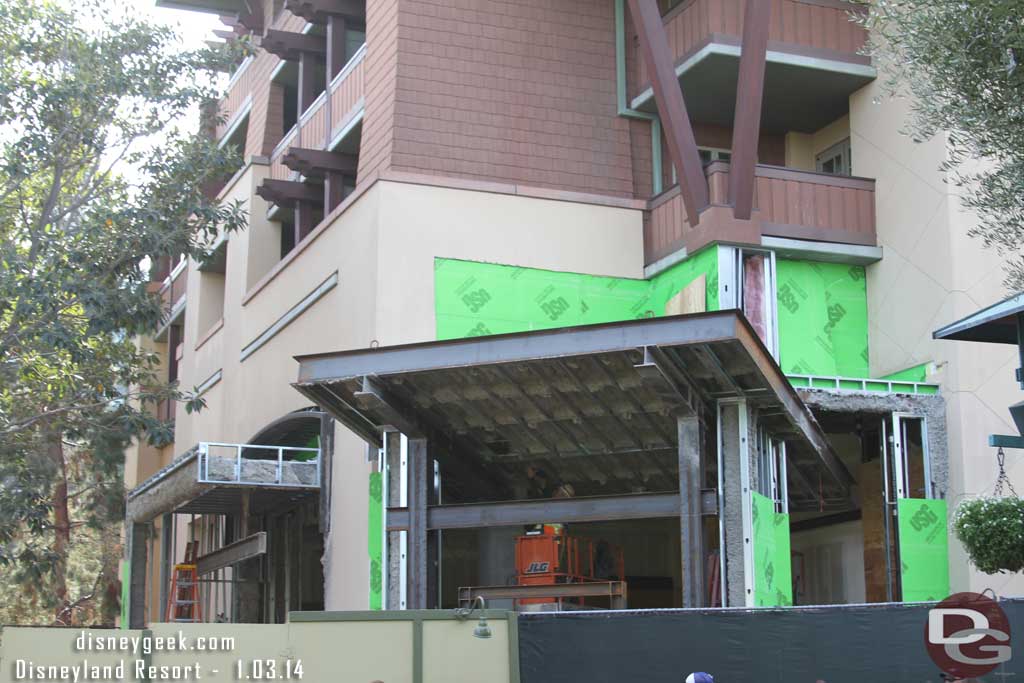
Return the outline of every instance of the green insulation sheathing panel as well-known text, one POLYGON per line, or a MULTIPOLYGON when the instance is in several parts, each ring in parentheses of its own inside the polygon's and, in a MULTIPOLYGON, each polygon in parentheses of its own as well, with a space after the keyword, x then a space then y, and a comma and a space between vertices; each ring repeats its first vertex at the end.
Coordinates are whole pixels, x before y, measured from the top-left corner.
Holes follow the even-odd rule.
MULTIPOLYGON (((447 339, 610 322, 665 315, 667 302, 703 274, 705 278, 705 310, 718 310, 718 249, 711 246, 648 280, 608 277, 441 258, 435 259, 435 303, 437 339, 447 339)), ((868 335, 865 269, 859 266, 777 259, 777 277, 780 365, 786 373, 835 377, 868 377, 868 335)))
POLYGON ((667 302, 701 275, 705 276, 705 305, 707 310, 718 310, 717 248, 709 248, 678 264, 649 280, 607 277, 440 258, 435 259, 435 294, 437 334, 438 340, 611 322, 664 315, 667 302))
POLYGON ((368 542, 369 567, 370 575, 369 610, 383 610, 382 591, 383 577, 383 475, 379 472, 372 472, 369 476, 368 542))
POLYGON ((865 270, 862 266, 776 259, 776 274, 780 365, 785 373, 859 378, 869 376, 868 357, 868 320, 865 270))
POLYGON ((754 605, 761 607, 792 606, 792 578, 790 548, 790 535, 789 514, 776 512, 774 502, 765 496, 754 492, 751 500, 754 571, 754 605))
POLYGON ((947 520, 947 501, 937 499, 899 499, 897 503, 902 597, 904 602, 939 601, 949 596, 948 541, 947 520))
POLYGON ((121 560, 120 572, 121 578, 121 597, 120 628, 123 630, 129 630, 130 583, 131 571, 130 561, 121 560))
POLYGON ((927 381, 927 375, 928 369, 931 363, 927 362, 881 377, 880 379, 905 382, 922 383, 927 381))

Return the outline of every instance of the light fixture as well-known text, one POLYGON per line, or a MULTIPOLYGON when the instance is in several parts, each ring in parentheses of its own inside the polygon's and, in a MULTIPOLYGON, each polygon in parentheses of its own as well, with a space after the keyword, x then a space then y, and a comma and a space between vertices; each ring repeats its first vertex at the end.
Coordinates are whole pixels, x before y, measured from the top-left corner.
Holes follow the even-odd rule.
POLYGON ((460 621, 464 621, 470 618, 475 610, 479 609, 480 613, 479 621, 473 632, 473 636, 482 639, 488 639, 492 637, 492 631, 488 624, 485 613, 486 609, 486 602, 484 598, 478 594, 470 607, 461 607, 454 610, 455 617, 460 621))

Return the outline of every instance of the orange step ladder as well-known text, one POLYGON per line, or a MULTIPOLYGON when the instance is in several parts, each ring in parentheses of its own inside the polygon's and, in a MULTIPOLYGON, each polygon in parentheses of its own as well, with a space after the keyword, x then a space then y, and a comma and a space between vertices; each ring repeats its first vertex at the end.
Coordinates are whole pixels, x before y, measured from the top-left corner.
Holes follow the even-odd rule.
POLYGON ((199 599, 197 566, 195 562, 196 542, 190 542, 186 545, 185 562, 181 564, 176 564, 173 570, 167 607, 167 619, 172 622, 202 622, 201 609, 199 599))

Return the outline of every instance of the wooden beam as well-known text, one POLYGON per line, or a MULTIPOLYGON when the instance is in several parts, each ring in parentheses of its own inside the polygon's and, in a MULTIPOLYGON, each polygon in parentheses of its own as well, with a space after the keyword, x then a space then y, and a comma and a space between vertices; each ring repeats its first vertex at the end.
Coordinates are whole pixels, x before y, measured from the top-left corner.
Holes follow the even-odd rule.
POLYGON ((734 217, 745 221, 751 217, 755 182, 754 178, 759 138, 767 45, 771 12, 771 0, 746 0, 746 5, 732 138, 732 149, 730 166, 729 195, 734 208, 734 217))
POLYGON ((284 208, 293 208, 297 202, 317 202, 322 200, 322 190, 318 187, 302 182, 271 179, 265 179, 256 189, 256 194, 267 201, 278 205, 284 208))
POLYGON ((365 20, 366 8, 366 0, 285 0, 284 7, 292 13, 305 19, 311 23, 320 24, 326 24, 332 16, 350 17, 365 20))
POLYGON ((267 51, 278 56, 287 61, 298 61, 301 55, 308 54, 323 57, 326 53, 326 40, 324 36, 268 29, 260 42, 260 46, 267 51))
POLYGON ((281 158, 282 163, 289 168, 307 177, 322 177, 330 173, 356 175, 358 164, 358 155, 304 148, 292 146, 281 158))
POLYGON ((708 186, 680 86, 675 71, 672 54, 656 0, 629 0, 629 7, 639 36, 642 54, 651 77, 652 85, 662 125, 669 143, 669 150, 679 178, 680 194, 691 226, 698 225, 700 212, 708 206, 708 186))
POLYGON ((237 22, 253 33, 258 34, 262 32, 265 24, 264 19, 263 6, 263 2, 245 2, 237 17, 237 22))

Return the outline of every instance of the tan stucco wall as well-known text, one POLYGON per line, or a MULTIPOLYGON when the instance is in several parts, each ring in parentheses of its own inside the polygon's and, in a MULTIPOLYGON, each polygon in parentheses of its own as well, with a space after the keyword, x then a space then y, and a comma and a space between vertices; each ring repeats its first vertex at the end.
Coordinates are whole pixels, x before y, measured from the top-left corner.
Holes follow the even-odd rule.
POLYGON ((377 333, 381 345, 435 339, 434 257, 455 258, 544 269, 627 277, 643 277, 642 222, 641 211, 471 191, 395 183, 381 183, 377 333))
POLYGON ((810 171, 816 171, 816 156, 836 144, 850 136, 850 117, 846 115, 841 117, 812 133, 804 133, 790 132, 785 135, 785 166, 793 168, 810 171))
MULTIPOLYGON (((212 283, 190 263, 183 358, 180 367, 181 386, 189 391, 221 371, 221 379, 202 394, 207 408, 191 416, 179 405, 173 454, 180 455, 201 441, 247 442, 271 421, 310 403, 289 385, 297 379, 295 355, 435 339, 433 258, 440 256, 615 276, 642 277, 642 218, 639 210, 386 181, 376 182, 268 281, 267 241, 277 239, 266 217, 266 204, 252 192, 267 173, 267 167, 253 164, 230 188, 225 199, 242 201, 249 210, 251 228, 228 236, 224 293, 208 291, 212 283), (338 284, 244 360, 241 350, 336 272, 338 284), (223 296, 223 327, 203 340, 215 317, 205 312, 207 303, 219 308, 223 296), (260 262, 255 278, 251 258, 260 262)), ((366 543, 369 462, 365 442, 338 426, 333 467, 331 532, 326 542, 325 608, 330 609, 367 609, 369 576, 366 543)))
MULTIPOLYGON (((1000 258, 994 252, 983 250, 980 241, 966 236, 973 218, 961 209, 954 185, 945 183, 939 167, 946 157, 946 139, 939 137, 919 145, 898 132, 908 113, 907 101, 889 99, 876 82, 855 93, 850 99, 853 175, 875 178, 878 238, 885 254, 881 261, 868 267, 871 376, 880 376, 931 360, 937 365, 929 380, 940 382, 947 406, 950 465, 950 489, 948 495, 951 511, 962 498, 991 491, 996 477, 994 450, 987 446, 988 433, 1016 433, 1006 408, 1022 398, 1013 380, 1016 353, 1013 347, 932 340, 931 332, 1006 297, 1000 258)), ((987 576, 970 569, 961 547, 952 539, 950 565, 953 590, 993 588, 998 594, 1024 594, 1024 580, 1018 577, 987 576)), ((1011 450, 1006 461, 1016 485, 1024 486, 1024 459, 1011 450)))

